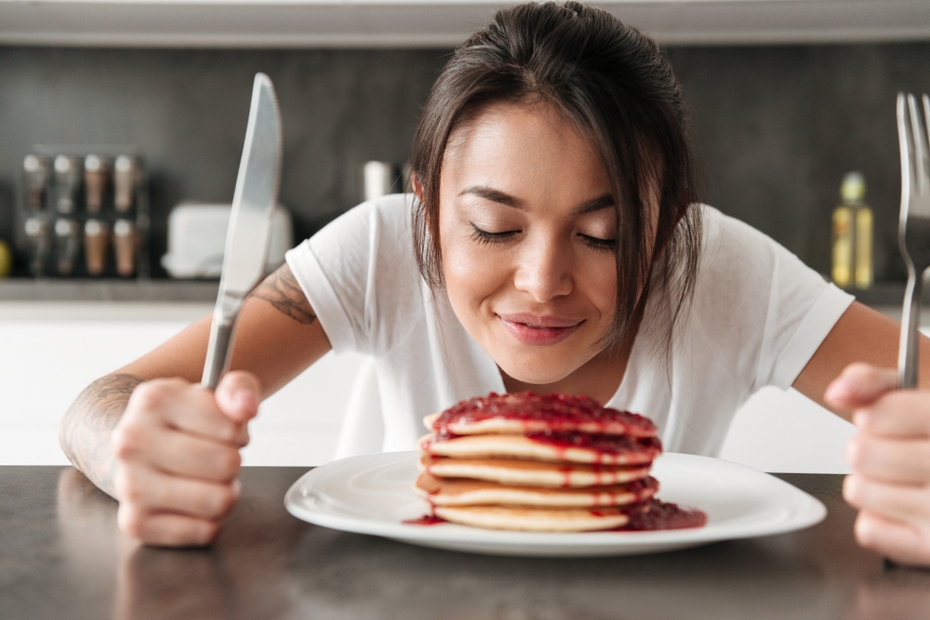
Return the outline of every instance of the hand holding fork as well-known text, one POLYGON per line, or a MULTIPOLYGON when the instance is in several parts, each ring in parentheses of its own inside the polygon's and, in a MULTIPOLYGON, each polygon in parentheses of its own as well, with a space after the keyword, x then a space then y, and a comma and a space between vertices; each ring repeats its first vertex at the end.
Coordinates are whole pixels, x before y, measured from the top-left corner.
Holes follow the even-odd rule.
POLYGON ((851 364, 828 388, 824 398, 831 406, 853 411, 852 420, 860 432, 848 444, 847 458, 853 471, 845 480, 843 492, 845 499, 860 511, 855 524, 856 539, 861 544, 900 564, 930 567, 930 390, 917 390, 919 372, 918 355, 921 288, 923 273, 930 265, 930 136, 921 115, 930 120, 930 97, 922 96, 923 116, 915 97, 901 93, 896 102, 902 170, 902 198, 899 229, 899 245, 909 272, 903 311, 898 371, 861 364, 851 364))

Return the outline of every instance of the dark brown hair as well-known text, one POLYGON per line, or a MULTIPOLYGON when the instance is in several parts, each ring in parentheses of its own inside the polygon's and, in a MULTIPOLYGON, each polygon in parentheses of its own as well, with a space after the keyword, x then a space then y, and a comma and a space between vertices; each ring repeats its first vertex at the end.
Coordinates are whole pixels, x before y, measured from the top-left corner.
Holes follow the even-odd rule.
POLYGON ((564 3, 529 3, 501 10, 487 26, 470 37, 452 56, 435 83, 424 106, 414 138, 411 167, 421 197, 412 215, 415 250, 420 273, 433 288, 442 287, 442 260, 438 230, 440 175, 449 138, 457 127, 492 104, 543 101, 555 107, 590 138, 599 151, 610 178, 617 215, 617 306, 608 339, 614 343, 628 333, 633 315, 644 305, 648 294, 665 291, 671 310, 672 323, 692 294, 699 254, 701 233, 699 210, 689 208, 696 198, 695 175, 687 131, 687 118, 679 84, 656 42, 602 10, 571 1, 564 3), (659 210, 655 248, 649 252, 650 203, 658 199, 659 210), (640 284, 646 284, 641 298, 636 302, 640 284))

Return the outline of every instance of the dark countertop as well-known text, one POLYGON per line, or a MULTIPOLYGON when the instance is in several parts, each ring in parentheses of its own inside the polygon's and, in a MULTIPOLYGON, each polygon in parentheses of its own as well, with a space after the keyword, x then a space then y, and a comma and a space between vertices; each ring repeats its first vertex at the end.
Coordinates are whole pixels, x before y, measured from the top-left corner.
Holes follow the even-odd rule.
POLYGON ((0 618, 7 620, 46 619, 261 619, 319 618, 473 619, 647 619, 810 618, 851 619, 926 618, 930 604, 930 571, 884 568, 880 557, 856 547, 851 533, 855 512, 841 501, 839 475, 795 474, 780 476, 824 501, 830 513, 824 522, 805 531, 754 539, 722 542, 688 550, 636 557, 577 559, 492 557, 436 550, 309 525, 288 515, 283 506, 284 493, 306 468, 244 468, 242 497, 217 543, 209 549, 175 550, 140 547, 116 532, 116 504, 70 467, 0 467, 0 618))

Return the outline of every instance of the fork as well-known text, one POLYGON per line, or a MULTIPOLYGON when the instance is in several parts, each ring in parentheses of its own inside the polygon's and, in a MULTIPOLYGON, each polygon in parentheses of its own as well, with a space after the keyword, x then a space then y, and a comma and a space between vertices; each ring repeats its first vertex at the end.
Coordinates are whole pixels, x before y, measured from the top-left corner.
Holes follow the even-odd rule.
MULTIPOLYGON (((897 100, 897 121, 901 159, 902 183, 901 206, 899 222, 899 248, 908 270, 908 280, 904 300, 898 364, 900 388, 916 388, 918 372, 918 328, 920 320, 921 291, 924 272, 930 265, 930 143, 930 136, 915 97, 909 94, 899 93, 897 100)), ((930 98, 925 94, 922 99, 924 117, 930 121, 930 98)))

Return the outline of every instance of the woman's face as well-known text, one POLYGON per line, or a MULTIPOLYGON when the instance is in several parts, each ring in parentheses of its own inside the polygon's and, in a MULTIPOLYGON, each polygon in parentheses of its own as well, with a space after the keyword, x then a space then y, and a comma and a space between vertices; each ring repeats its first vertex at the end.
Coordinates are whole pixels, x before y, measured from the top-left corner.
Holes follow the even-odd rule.
POLYGON ((503 104, 492 106, 454 132, 445 156, 440 182, 439 227, 445 285, 453 310, 468 332, 508 376, 525 383, 544 384, 562 380, 601 352, 605 335, 612 322, 616 302, 615 213, 608 176, 599 154, 577 128, 548 105, 503 104))

